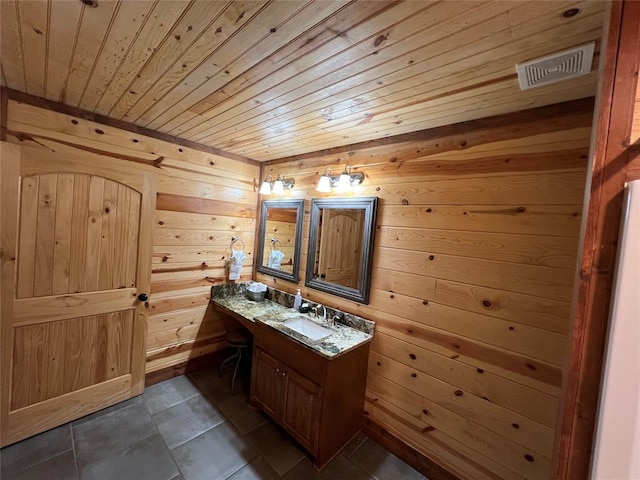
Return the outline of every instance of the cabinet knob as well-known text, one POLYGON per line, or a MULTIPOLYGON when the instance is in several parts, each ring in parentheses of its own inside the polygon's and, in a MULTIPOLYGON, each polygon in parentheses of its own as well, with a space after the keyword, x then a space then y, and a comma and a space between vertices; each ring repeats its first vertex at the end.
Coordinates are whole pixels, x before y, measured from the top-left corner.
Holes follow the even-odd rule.
POLYGON ((138 296, 138 300, 142 302, 146 302, 148 299, 149 298, 147 294, 145 293, 140 293, 138 296))

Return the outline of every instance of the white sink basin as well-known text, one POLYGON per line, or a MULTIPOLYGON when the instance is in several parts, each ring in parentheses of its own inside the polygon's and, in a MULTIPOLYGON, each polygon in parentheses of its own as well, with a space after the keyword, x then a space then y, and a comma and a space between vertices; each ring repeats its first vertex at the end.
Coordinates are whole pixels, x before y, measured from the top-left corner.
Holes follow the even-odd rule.
POLYGON ((312 340, 320 340, 329 336, 335 333, 330 329, 322 326, 304 317, 297 317, 285 321, 284 325, 290 329, 312 340))

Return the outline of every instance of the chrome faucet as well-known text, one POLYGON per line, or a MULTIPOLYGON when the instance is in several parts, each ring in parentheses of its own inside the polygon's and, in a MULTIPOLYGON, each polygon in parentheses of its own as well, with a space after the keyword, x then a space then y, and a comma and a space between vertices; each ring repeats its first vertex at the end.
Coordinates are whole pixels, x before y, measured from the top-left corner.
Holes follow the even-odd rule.
POLYGON ((317 304, 314 308, 315 318, 318 318, 319 316, 319 311, 321 308, 323 312, 322 319, 324 321, 326 321, 326 307, 321 304, 317 304))

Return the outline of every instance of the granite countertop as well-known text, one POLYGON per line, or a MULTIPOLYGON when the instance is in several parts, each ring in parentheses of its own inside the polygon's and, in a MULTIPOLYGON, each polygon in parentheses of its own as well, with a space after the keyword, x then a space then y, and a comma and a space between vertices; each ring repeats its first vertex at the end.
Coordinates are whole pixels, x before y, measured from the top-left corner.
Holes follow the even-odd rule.
POLYGON ((311 315, 302 314, 292 308, 288 308, 278 303, 267 300, 260 302, 254 302, 241 295, 234 295, 220 298, 212 298, 212 302, 253 322, 257 321, 267 325, 283 333, 329 359, 334 358, 362 344, 372 340, 372 335, 342 324, 337 321, 334 326, 316 319, 311 315), (305 317, 333 331, 333 334, 323 339, 315 341, 288 328, 283 322, 294 317, 305 317))

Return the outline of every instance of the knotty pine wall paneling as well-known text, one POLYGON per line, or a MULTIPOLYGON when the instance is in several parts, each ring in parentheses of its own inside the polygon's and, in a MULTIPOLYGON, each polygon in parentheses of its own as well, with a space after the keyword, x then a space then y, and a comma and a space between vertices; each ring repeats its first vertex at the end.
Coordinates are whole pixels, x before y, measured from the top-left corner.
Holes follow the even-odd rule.
POLYGON ((70 152, 86 156, 87 161, 96 161, 99 154, 136 162, 141 168, 150 169, 158 173, 158 189, 155 219, 147 343, 147 373, 154 372, 218 350, 226 346, 223 340, 227 327, 222 318, 208 306, 211 285, 226 282, 224 266, 232 236, 237 236, 245 242, 248 257, 243 267, 241 281, 252 278, 252 263, 255 234, 257 195, 256 181, 259 175, 259 168, 256 164, 223 157, 83 119, 80 115, 76 116, 9 99, 6 126, 7 141, 58 152, 70 152))
POLYGON ((347 163, 365 174, 365 181, 352 196, 379 196, 370 304, 362 305, 304 287, 304 271, 299 285, 257 273, 258 280, 293 293, 299 286, 306 298, 371 319, 378 324, 370 352, 364 422, 389 433, 463 479, 550 480, 552 473, 554 439, 561 392, 562 368, 567 352, 570 311, 591 128, 592 102, 572 102, 555 109, 539 109, 507 118, 499 118, 448 129, 448 136, 422 139, 264 164, 262 176, 281 174, 295 179, 297 185, 287 195, 306 199, 302 266, 306 265, 310 198, 325 196, 314 189, 327 165, 337 172, 347 163))

